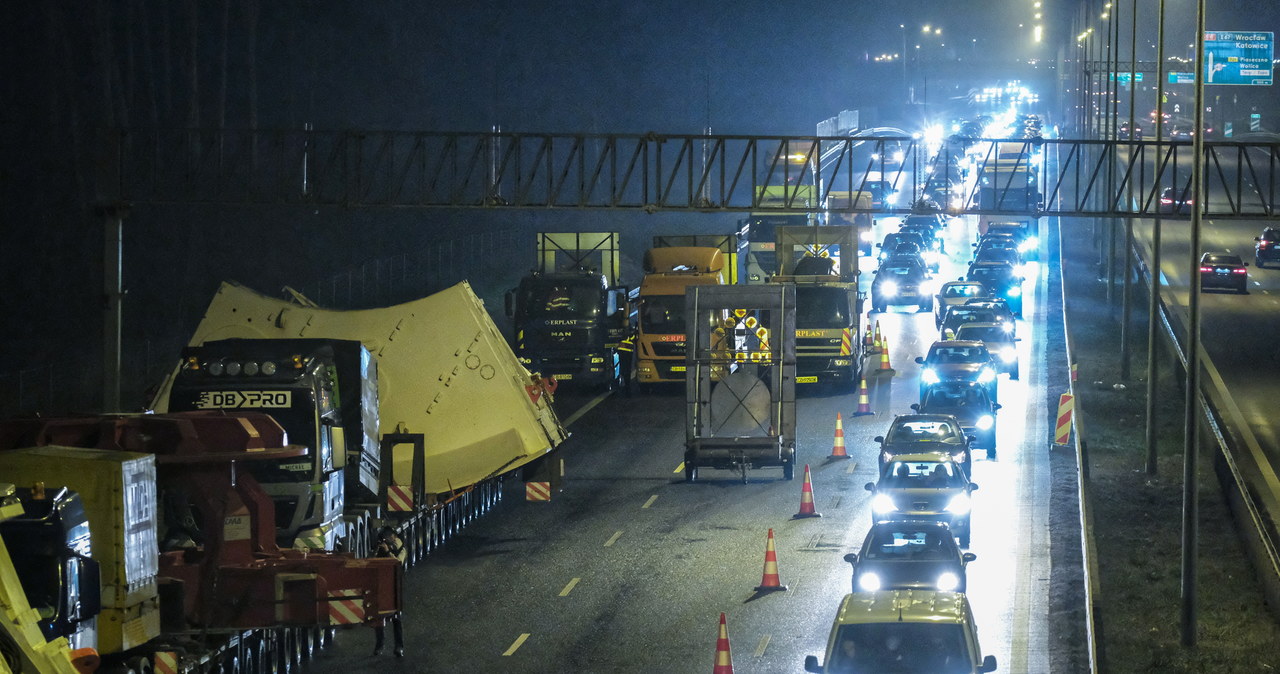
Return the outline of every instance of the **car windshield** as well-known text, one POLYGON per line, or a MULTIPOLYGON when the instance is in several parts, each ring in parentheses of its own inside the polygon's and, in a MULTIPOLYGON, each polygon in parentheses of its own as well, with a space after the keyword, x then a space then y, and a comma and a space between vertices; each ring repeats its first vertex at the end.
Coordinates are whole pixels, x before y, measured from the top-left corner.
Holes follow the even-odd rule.
POLYGON ((973 671, 973 662, 969 653, 962 625, 954 623, 938 622, 917 623, 911 622, 892 622, 842 625, 836 635, 837 642, 823 670, 831 674, 848 674, 870 672, 929 672, 935 674, 948 674, 973 671))
POLYGON ((950 462, 930 461, 911 462, 895 461, 887 469, 879 484, 879 488, 916 489, 934 488, 939 489, 949 489, 965 487, 965 479, 956 464, 950 462))
POLYGON ((974 269, 968 274, 972 279, 983 283, 995 286, 999 286, 1008 284, 1012 282, 1011 273, 1009 268, 1002 266, 995 266, 974 269))
POLYGON ((938 224, 938 220, 935 216, 927 215, 912 215, 907 217, 903 226, 914 225, 927 226, 932 228, 938 224))
POLYGON ((685 298, 682 294, 671 296, 647 296, 641 298, 640 317, 641 326, 647 333, 656 334, 673 334, 684 333, 686 328, 684 318, 685 298))
POLYGON ((999 326, 961 326, 956 335, 956 339, 961 340, 992 342, 1005 342, 1010 341, 1010 333, 999 326))
POLYGON ((942 345, 933 347, 927 359, 930 363, 969 363, 985 361, 991 359, 984 346, 958 346, 942 345))
POLYGON ((880 270, 896 276, 905 276, 921 274, 922 268, 918 261, 909 258, 895 257, 887 261, 880 270))
POLYGON ((952 325, 957 325, 970 322, 997 322, 997 318, 992 310, 980 308, 953 308, 946 314, 947 322, 952 325))
POLYGON ((953 560, 957 557, 954 540, 946 530, 936 527, 925 529, 914 529, 907 525, 896 524, 890 527, 878 526, 872 530, 863 559, 887 561, 893 560, 916 561, 953 560))
POLYGON ((989 407, 989 401, 981 390, 975 387, 965 387, 961 388, 937 388, 929 390, 925 395, 920 408, 938 409, 940 408, 957 409, 979 407, 989 407))
POLYGON ((979 284, 954 284, 948 286, 944 291, 944 297, 953 298, 958 298, 979 297, 985 295, 985 288, 979 284))
POLYGON ((824 329, 845 328, 849 326, 849 293, 843 289, 837 288, 798 287, 796 291, 796 327, 806 329, 824 329))
POLYGON ((1234 255, 1214 254, 1210 254, 1205 256, 1204 262, 1208 264, 1219 265, 1241 265, 1242 263, 1241 258, 1234 255))
POLYGON ((898 423, 889 435, 889 442, 895 443, 912 442, 961 442, 961 437, 954 424, 947 421, 930 420, 930 421, 913 420, 898 423))

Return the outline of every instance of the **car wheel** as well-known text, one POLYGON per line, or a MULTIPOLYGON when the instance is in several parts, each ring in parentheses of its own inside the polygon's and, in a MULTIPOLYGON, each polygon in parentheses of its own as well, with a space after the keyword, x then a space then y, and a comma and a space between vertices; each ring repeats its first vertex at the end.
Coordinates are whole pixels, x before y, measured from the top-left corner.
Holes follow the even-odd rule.
POLYGON ((783 465, 783 475, 785 480, 793 480, 794 476, 795 468, 794 461, 789 461, 783 465))

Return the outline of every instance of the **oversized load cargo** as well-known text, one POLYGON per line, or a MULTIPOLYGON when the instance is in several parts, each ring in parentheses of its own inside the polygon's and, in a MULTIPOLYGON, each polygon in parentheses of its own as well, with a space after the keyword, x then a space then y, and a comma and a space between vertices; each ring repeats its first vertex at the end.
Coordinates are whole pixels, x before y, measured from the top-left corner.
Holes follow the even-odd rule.
MULTIPOLYGON (((421 473, 414 475, 414 452, 406 444, 393 447, 391 460, 382 463, 383 484, 410 485, 424 494, 443 494, 461 490, 542 459, 567 437, 539 380, 521 365, 474 293, 465 282, 427 297, 390 307, 358 310, 325 309, 294 293, 294 301, 271 298, 234 283, 222 284, 192 337, 184 360, 160 388, 153 405, 157 411, 171 411, 176 400, 194 401, 198 409, 254 409, 272 413, 272 378, 287 368, 305 368, 315 359, 283 341, 269 360, 262 354, 276 340, 356 341, 364 346, 376 361, 378 437, 421 435, 424 445, 421 473), (235 345, 256 348, 251 361, 230 354, 235 345), (221 340, 225 346, 216 353, 204 349, 221 340), (208 394, 192 396, 190 391, 204 387, 208 394)), ((329 443, 328 431, 345 423, 317 414, 319 422, 300 425, 318 429, 316 444, 329 443)), ((332 392, 320 387, 315 405, 333 404, 332 392)), ((329 385, 345 391, 363 382, 333 380, 329 385)), ((371 429, 345 432, 348 442, 371 429)), ((331 470, 341 471, 346 462, 336 456, 331 470)), ((292 438, 296 432, 288 420, 280 420, 292 438)))

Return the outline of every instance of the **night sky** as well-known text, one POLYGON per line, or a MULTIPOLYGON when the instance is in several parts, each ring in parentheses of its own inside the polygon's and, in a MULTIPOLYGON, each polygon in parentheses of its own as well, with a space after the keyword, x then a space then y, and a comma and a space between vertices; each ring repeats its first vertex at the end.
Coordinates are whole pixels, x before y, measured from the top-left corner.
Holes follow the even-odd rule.
MULTIPOLYGON (((766 134, 812 134, 817 121, 853 107, 893 124, 902 89, 902 63, 873 60, 908 48, 910 78, 930 78, 929 95, 945 100, 1010 77, 1040 78, 1047 87, 1060 54, 1074 54, 1079 2, 1045 0, 1046 41, 1037 46, 1029 40, 1034 0, 907 0, 892 3, 741 0, 736 2, 578 0, 457 2, 309 0, 120 0, 112 2, 5 2, 0 10, 0 151, 0 178, 6 206, 1 247, 6 320, 0 327, 0 395, 13 368, 75 355, 90 363, 99 351, 102 234, 92 207, 111 198, 111 188, 97 180, 104 130, 113 127, 287 128, 476 131, 636 132, 766 134), (944 30, 925 35, 924 24, 944 30)), ((368 211, 137 206, 126 219, 126 339, 133 363, 161 360, 192 328, 218 281, 232 277, 267 292, 318 282, 360 265, 485 232, 520 238, 494 262, 518 269, 532 261, 533 231, 623 231, 627 258, 638 258, 652 232, 727 231, 735 217, 695 215, 632 216, 609 212, 368 211)), ((1212 2, 1210 30, 1275 30, 1280 24, 1280 2, 1212 2)), ((1193 3, 1168 0, 1171 54, 1183 53, 1192 36, 1193 3)), ((1154 0, 1140 1, 1140 45, 1154 40, 1154 0)), ((492 303, 509 279, 468 274, 492 303)), ((1275 111, 1276 95, 1249 91, 1256 104, 1275 111)), ((1093 2, 1092 25, 1103 3, 1093 2)))

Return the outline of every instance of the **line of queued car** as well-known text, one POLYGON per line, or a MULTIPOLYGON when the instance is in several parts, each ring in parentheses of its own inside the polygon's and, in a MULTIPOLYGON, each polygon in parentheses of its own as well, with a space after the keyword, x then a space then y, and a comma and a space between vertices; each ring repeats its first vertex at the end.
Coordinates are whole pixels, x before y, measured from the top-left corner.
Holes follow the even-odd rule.
MULTIPOLYGON (((871 494, 872 526, 858 551, 844 555, 852 567, 853 591, 840 604, 822 665, 814 655, 805 659, 807 672, 899 671, 904 672, 991 672, 998 666, 993 655, 982 656, 967 594, 966 566, 978 558, 968 550, 971 536, 972 494, 979 486, 970 480, 974 449, 984 449, 989 461, 997 457, 996 417, 999 374, 1018 379, 1016 320, 1021 314, 1021 266, 1027 256, 1039 255, 1031 223, 989 228, 975 246, 974 260, 965 278, 943 284, 929 302, 941 337, 916 362, 922 365, 919 402, 910 406, 913 413, 895 416, 884 436, 878 436, 878 480, 864 485, 871 494), (1001 264, 1000 274, 977 273, 1001 264)), ((911 254, 894 252, 882 262, 893 269, 895 256, 911 254)), ((925 311, 925 303, 914 297, 910 302, 925 311)), ((873 298, 873 310, 883 310, 873 298)))

